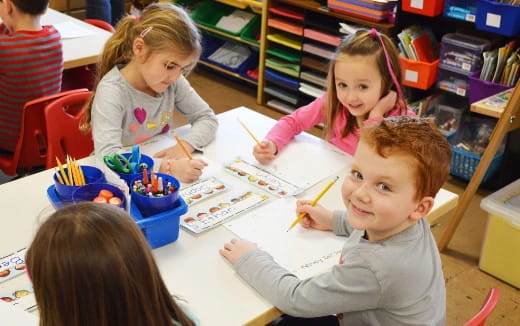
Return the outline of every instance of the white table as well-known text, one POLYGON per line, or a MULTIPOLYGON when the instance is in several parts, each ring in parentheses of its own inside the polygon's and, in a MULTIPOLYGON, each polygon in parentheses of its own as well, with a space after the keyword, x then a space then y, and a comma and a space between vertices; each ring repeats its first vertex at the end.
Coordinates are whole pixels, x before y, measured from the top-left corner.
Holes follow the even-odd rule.
MULTIPOLYGON (((220 226, 201 234, 195 235, 181 229, 178 241, 153 251, 164 279, 171 292, 185 298, 194 314, 198 317, 203 325, 263 325, 279 315, 279 311, 242 280, 219 254, 218 250, 235 235, 226 228, 220 226)), ((0 207, 4 208, 0 223, 0 253, 7 254, 29 245, 35 231, 47 213, 53 211, 46 194, 47 187, 52 184, 53 170, 47 170, 0 186, 0 207)), ((251 155, 253 141, 240 126, 236 119, 239 116, 260 139, 276 121, 254 111, 241 107, 218 115, 220 124, 216 140, 207 147, 204 155, 214 164, 228 162, 238 156, 251 155)), ((434 209, 430 215, 446 211, 456 205, 458 195, 442 190, 436 198, 434 209)), ((330 208, 343 208, 339 194, 342 180, 340 179, 320 202, 330 208)), ((311 198, 320 191, 330 179, 326 179, 312 187, 298 198, 311 198)), ((298 138, 320 143, 324 142, 309 134, 301 134, 298 138)), ((93 164, 94 159, 91 157, 81 160, 81 164, 93 164)), ((176 130, 182 136, 188 127, 182 127, 176 130)), ((347 167, 341 173, 346 175, 347 167)), ((330 175, 337 175, 333 170, 330 175)))
POLYGON ((100 54, 101 54, 105 43, 112 34, 109 32, 68 15, 62 13, 53 9, 49 8, 42 18, 42 25, 51 25, 66 22, 72 22, 76 25, 94 32, 94 34, 87 36, 75 38, 62 39, 63 49, 64 69, 68 69, 80 66, 96 63, 100 54))

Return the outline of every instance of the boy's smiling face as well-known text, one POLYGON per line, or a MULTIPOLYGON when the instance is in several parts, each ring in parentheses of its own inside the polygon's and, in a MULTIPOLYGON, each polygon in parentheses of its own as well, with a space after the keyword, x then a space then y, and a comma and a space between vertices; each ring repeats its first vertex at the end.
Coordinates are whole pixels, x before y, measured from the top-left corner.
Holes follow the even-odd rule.
POLYGON ((381 156, 364 142, 360 141, 356 151, 350 175, 345 178, 342 188, 343 200, 348 210, 349 223, 355 229, 366 230, 369 241, 376 241, 388 238, 404 230, 426 215, 433 204, 433 197, 425 197, 419 200, 415 199, 416 193, 416 172, 415 163, 411 156, 397 153, 391 154, 386 158, 381 156))

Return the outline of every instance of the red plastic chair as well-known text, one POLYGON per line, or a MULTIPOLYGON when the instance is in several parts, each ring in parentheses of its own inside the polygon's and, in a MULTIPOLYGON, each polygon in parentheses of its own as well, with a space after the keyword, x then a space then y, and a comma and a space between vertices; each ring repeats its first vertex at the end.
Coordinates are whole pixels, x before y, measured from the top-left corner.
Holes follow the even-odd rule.
POLYGON ((45 111, 45 115, 47 131, 47 151, 46 168, 48 169, 57 166, 56 157, 62 162, 66 162, 66 156, 69 155, 76 160, 90 155, 94 149, 93 141, 90 132, 86 134, 79 129, 81 119, 92 92, 83 92, 62 97, 46 106, 45 111))
POLYGON ((84 19, 84 23, 85 22, 98 27, 105 30, 113 33, 115 31, 114 27, 110 24, 102 20, 96 19, 84 19))
POLYGON ((495 288, 491 288, 485 300, 485 301, 480 310, 474 317, 464 324, 464 326, 483 326, 489 316, 494 310, 498 302, 500 296, 500 292, 495 288))
MULTIPOLYGON (((94 87, 96 71, 96 64, 87 65, 64 70, 63 74, 62 83, 62 91, 86 87, 91 91, 94 87)), ((113 33, 115 30, 112 25, 104 21, 96 19, 86 19, 83 21, 100 28, 113 33)))
POLYGON ((36 167, 43 167, 46 163, 47 146, 46 133, 46 128, 44 114, 44 109, 47 104, 61 97, 69 95, 89 91, 86 89, 76 89, 43 97, 27 102, 24 106, 22 114, 22 120, 20 132, 15 151, 13 153, 7 152, 0 152, 0 169, 7 175, 25 174, 31 171, 36 167))

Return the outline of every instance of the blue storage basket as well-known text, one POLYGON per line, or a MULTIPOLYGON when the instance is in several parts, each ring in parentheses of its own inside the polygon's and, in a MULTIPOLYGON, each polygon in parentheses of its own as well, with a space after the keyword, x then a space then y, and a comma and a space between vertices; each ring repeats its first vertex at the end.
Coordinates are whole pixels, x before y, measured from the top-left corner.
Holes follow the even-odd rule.
MULTIPOLYGON (((468 181, 471 179, 482 157, 461 150, 453 146, 452 147, 452 157, 451 161, 450 174, 461 178, 468 181)), ((483 178, 481 183, 485 183, 499 168, 503 158, 503 153, 497 153, 491 162, 483 178)))
POLYGON ((479 0, 477 4, 476 19, 475 23, 477 29, 507 36, 514 36, 520 32, 520 6, 515 6, 503 3, 500 3, 488 0, 479 0))
POLYGON ((173 242, 177 240, 179 235, 180 221, 180 217, 187 212, 188 208, 184 200, 179 196, 177 206, 167 211, 154 215, 146 217, 142 216, 140 211, 135 204, 131 200, 130 210, 130 214, 144 235, 152 249, 160 247, 173 242))

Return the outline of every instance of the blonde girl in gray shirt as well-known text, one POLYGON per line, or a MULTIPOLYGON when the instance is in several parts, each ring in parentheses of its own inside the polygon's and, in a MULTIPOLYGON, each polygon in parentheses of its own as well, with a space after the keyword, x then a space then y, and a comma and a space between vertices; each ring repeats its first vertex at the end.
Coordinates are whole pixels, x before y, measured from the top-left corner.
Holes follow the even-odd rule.
MULTIPOLYGON (((156 3, 146 8, 140 17, 126 16, 119 23, 115 32, 105 45, 98 71, 99 81, 89 107, 84 127, 91 126, 96 156, 111 155, 122 151, 122 147, 141 143, 156 135, 167 132, 171 127, 174 109, 183 114, 191 125, 191 129, 182 140, 185 147, 191 152, 202 149, 214 139, 218 125, 217 119, 213 111, 190 85, 185 76, 195 66, 201 51, 201 37, 197 28, 187 13, 179 7, 168 3, 156 3)), ((173 175, 183 182, 189 183, 198 179, 207 163, 200 159, 187 160, 181 146, 177 145, 154 154, 155 158, 163 158, 159 171, 173 175)))

